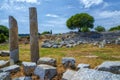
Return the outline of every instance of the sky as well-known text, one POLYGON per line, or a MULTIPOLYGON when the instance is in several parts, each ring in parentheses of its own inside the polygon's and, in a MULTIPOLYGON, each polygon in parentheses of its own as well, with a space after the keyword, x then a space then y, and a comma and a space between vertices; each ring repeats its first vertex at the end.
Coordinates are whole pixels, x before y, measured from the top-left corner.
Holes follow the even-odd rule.
POLYGON ((120 9, 119 4, 120 6, 120 1, 118 0, 0 0, 0 25, 4 25, 8 27, 9 29, 9 23, 8 18, 9 16, 13 16, 17 21, 18 23, 18 27, 19 31, 17 31, 21 34, 24 34, 29 33, 29 7, 35 7, 37 8, 38 24, 38 29, 39 33, 41 33, 45 31, 50 31, 51 29, 53 33, 63 33, 71 31, 66 26, 66 20, 72 16, 78 13, 87 13, 94 17, 95 21, 94 23, 94 27, 101 25, 107 29, 108 29, 115 26, 120 25, 120 9))

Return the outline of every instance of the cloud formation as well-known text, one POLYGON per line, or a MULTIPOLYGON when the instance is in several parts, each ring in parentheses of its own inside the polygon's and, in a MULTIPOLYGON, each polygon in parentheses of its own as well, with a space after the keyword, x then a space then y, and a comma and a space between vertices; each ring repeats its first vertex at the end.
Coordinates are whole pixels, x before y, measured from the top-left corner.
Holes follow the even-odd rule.
POLYGON ((0 16, 1 14, 0 20, 0 24, 4 25, 9 26, 8 23, 8 16, 11 15, 15 17, 18 23, 19 29, 19 33, 29 33, 29 7, 36 7, 37 9, 38 16, 38 20, 39 30, 40 32, 45 31, 53 30, 54 33, 67 32, 69 31, 66 26, 66 20, 73 15, 77 13, 81 13, 83 12, 87 13, 91 15, 95 18, 95 26, 97 25, 101 25, 107 28, 110 28, 111 26, 115 26, 120 24, 120 9, 119 4, 120 6, 120 1, 118 0, 115 1, 111 0, 0 0, 0 16), (83 7, 84 5, 84 9, 83 7), (23 29, 24 27, 24 31, 23 29))
POLYGON ((100 13, 99 12, 99 16, 102 18, 108 18, 119 17, 120 15, 120 11, 104 11, 100 13))
POLYGON ((20 2, 33 3, 39 3, 39 0, 9 0, 12 2, 20 2))
POLYGON ((84 8, 89 8, 94 5, 98 5, 104 2, 102 1, 104 0, 80 0, 80 1, 84 6, 84 8))
POLYGON ((46 14, 47 17, 51 17, 58 18, 60 16, 53 14, 46 14))

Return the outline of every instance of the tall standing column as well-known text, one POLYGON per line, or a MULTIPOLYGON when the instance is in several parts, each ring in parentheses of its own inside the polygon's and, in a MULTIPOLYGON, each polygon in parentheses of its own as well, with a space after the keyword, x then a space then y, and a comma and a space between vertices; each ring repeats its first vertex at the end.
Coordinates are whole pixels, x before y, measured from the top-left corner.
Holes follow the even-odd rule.
POLYGON ((35 7, 31 7, 30 9, 29 7, 29 13, 30 17, 29 15, 30 21, 30 45, 31 49, 30 47, 31 51, 31 61, 33 62, 37 62, 39 58, 39 48, 38 35, 38 27, 37 16, 37 12, 35 7))
POLYGON ((10 63, 17 63, 15 62, 19 61, 19 53, 18 40, 18 27, 16 19, 12 16, 9 16, 9 38, 10 52, 10 61, 13 61, 10 63))

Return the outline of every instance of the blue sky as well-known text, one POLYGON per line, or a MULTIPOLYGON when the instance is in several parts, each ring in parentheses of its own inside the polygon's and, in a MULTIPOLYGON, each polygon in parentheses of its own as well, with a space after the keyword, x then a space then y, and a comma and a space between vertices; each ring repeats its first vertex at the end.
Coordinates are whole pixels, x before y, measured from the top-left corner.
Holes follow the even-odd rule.
POLYGON ((55 33, 63 33, 71 31, 66 27, 66 20, 71 16, 77 13, 81 13, 84 12, 88 13, 94 17, 95 18, 95 22, 94 24, 95 26, 99 25, 103 26, 107 29, 114 26, 120 25, 120 9, 119 4, 120 6, 120 1, 118 0, 0 0, 0 23, 1 25, 5 25, 8 27, 9 27, 8 22, 8 16, 11 15, 15 17, 18 23, 19 31, 19 33, 29 33, 29 7, 36 7, 37 9, 38 19, 38 23, 39 31, 40 33, 44 31, 48 31, 52 30, 54 34, 55 33))

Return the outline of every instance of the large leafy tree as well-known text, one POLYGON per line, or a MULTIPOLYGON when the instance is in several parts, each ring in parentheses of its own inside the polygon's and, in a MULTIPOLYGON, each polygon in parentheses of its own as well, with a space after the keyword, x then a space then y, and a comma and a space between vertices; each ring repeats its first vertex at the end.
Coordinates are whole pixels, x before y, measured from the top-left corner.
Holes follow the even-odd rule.
POLYGON ((93 28, 94 26, 94 18, 90 15, 86 13, 79 13, 81 14, 76 14, 70 17, 66 22, 67 27, 72 30, 77 29, 78 29, 79 33, 80 31, 87 32, 89 31, 89 28, 93 28))
POLYGON ((100 32, 104 32, 105 30, 106 29, 102 26, 97 26, 96 28, 95 26, 95 31, 100 32))

